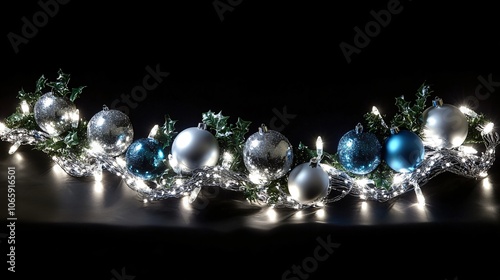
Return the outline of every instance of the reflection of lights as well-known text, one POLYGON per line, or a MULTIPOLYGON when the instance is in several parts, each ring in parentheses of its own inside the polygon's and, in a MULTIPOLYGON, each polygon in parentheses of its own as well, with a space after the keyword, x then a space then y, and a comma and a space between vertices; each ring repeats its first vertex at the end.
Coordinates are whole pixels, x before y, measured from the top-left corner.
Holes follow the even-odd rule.
POLYGON ((486 177, 486 179, 485 177, 482 181, 482 186, 484 190, 490 190, 491 188, 491 184, 489 180, 490 179, 486 177))
POLYGON ((489 174, 485 171, 483 171, 479 173, 479 176, 482 177, 487 177, 488 175, 489 174))
POLYGON ((22 161, 23 159, 22 155, 21 155, 18 153, 15 154, 15 159, 18 161, 22 161))
POLYGON ((269 208, 266 212, 266 213, 268 217, 271 222, 275 222, 277 219, 277 214, 274 208, 270 207, 272 208, 269 208))
POLYGON ((318 209, 320 210, 316 211, 315 215, 319 218, 321 219, 325 218, 326 214, 325 209, 318 209))
POLYGON ((102 182, 98 181, 94 182, 94 189, 93 187, 94 193, 99 194, 101 194, 102 193, 104 188, 103 187, 103 186, 102 182))
POLYGON ((295 217, 298 219, 302 219, 303 217, 304 216, 302 211, 299 211, 295 213, 295 217))
POLYGON ((361 202, 361 211, 366 212, 368 209, 368 203, 366 201, 362 201, 364 202, 361 202))
POLYGON ((183 196, 181 200, 181 204, 184 210, 190 210, 192 209, 190 200, 188 196, 183 196))

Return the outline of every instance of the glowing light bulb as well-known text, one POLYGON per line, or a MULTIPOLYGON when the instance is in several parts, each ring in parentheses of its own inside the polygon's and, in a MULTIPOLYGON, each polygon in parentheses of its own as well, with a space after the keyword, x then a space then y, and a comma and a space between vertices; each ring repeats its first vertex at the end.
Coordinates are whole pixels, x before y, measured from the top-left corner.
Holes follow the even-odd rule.
POLYGON ((419 206, 425 206, 426 202, 425 201, 425 197, 424 197, 420 187, 416 184, 414 184, 414 190, 417 197, 417 199, 419 206))
POLYGON ((462 113, 471 117, 475 118, 479 115, 478 114, 469 108, 465 106, 461 106, 459 109, 462 113))
POLYGON ((488 134, 492 132, 494 127, 494 124, 491 122, 488 123, 483 127, 482 134, 488 134))
POLYGON ((158 125, 155 125, 151 130, 148 136, 148 138, 154 138, 154 136, 158 133, 159 127, 158 125))
POLYGON ((22 100, 21 103, 21 110, 23 114, 24 115, 28 115, 30 113, 30 109, 29 104, 25 101, 27 100, 22 100))
POLYGON ((321 137, 319 135, 316 141, 316 149, 318 160, 318 161, 322 158, 323 154, 323 142, 321 137))
POLYGON ((2 122, 0 122, 0 133, 5 133, 9 131, 10 129, 2 122))
POLYGON ((77 128, 79 123, 79 111, 77 108, 75 111, 70 114, 70 118, 71 124, 73 128, 77 128))
POLYGON ((21 144, 20 142, 15 142, 10 148, 8 152, 11 155, 15 153, 17 151, 21 144))
POLYGON ((101 164, 100 166, 99 164, 95 169, 93 173, 93 175, 95 179, 96 182, 101 182, 103 177, 102 168, 101 164))

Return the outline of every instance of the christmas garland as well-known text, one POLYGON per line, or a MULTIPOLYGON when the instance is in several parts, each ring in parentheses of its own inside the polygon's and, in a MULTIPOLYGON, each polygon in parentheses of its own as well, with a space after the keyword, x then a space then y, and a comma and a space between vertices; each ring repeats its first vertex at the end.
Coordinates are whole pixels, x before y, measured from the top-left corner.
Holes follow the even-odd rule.
POLYGON ((402 96, 396 98, 397 112, 388 123, 376 107, 364 115, 364 121, 342 136, 335 153, 324 152, 321 136, 317 138, 316 147, 311 148, 301 143, 293 146, 284 135, 261 124, 257 132, 248 135, 251 122, 240 119, 230 123, 229 117, 211 111, 203 113, 200 124, 178 132, 175 127, 176 121, 166 115, 163 124, 154 126, 148 136, 134 140, 134 131, 128 116, 117 110, 105 107, 88 121, 81 117, 74 103, 85 87, 69 88, 70 75, 59 70, 56 81, 48 81, 43 75, 37 80, 34 92, 19 91, 17 96, 20 101, 15 112, 0 123, 0 139, 12 143, 9 154, 13 154, 21 145, 28 145, 47 154, 68 174, 75 177, 93 176, 100 181, 104 170, 123 178, 124 182, 147 202, 171 198, 188 197, 190 202, 195 200, 202 187, 215 186, 228 190, 242 192, 250 203, 289 208, 317 207, 337 201, 350 194, 363 199, 384 202, 412 190, 416 193, 418 202, 423 205, 425 201, 420 187, 442 172, 451 172, 464 177, 478 179, 486 176, 495 159, 495 149, 500 141, 492 123, 486 120, 485 116, 465 107, 457 107, 445 103, 437 96, 429 107, 430 87, 424 83, 417 91, 414 102, 408 101, 402 96), (472 145, 484 143, 484 151, 477 151, 472 145))

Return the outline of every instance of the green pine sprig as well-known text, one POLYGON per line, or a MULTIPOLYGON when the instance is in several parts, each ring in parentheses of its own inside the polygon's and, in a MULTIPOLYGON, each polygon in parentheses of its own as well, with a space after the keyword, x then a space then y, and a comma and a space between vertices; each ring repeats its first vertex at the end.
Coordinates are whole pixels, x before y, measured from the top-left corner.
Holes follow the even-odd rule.
POLYGON ((173 141, 178 133, 175 128, 176 120, 171 119, 169 115, 165 115, 165 119, 164 124, 160 127, 159 128, 156 134, 151 136, 163 145, 163 149, 170 147, 173 141))
POLYGON ((232 162, 229 168, 237 172, 244 172, 246 169, 243 162, 243 150, 246 138, 246 134, 248 133, 251 122, 238 118, 235 124, 228 122, 230 116, 225 116, 220 112, 216 114, 211 111, 209 111, 202 114, 202 122, 206 125, 209 130, 213 130, 215 132, 215 136, 219 143, 221 151, 220 154, 222 155, 219 159, 219 164, 223 164, 225 151, 229 153, 233 156, 232 162))
POLYGON ((419 88, 415 94, 416 98, 413 104, 409 101, 405 100, 404 96, 397 97, 395 104, 398 110, 398 111, 390 122, 391 126, 397 127, 400 129, 406 129, 412 131, 418 135, 422 135, 422 115, 427 107, 427 99, 431 93, 430 87, 424 82, 419 88))
MULTIPOLYGON (((68 86, 70 79, 70 75, 65 73, 60 69, 58 72, 58 78, 54 81, 49 81, 43 74, 36 82, 34 91, 30 92, 22 89, 18 92, 17 98, 21 101, 16 108, 16 111, 6 118, 6 126, 12 129, 22 128, 29 130, 38 130, 40 129, 36 122, 33 110, 36 103, 43 94, 50 91, 61 97, 69 97, 72 102, 80 96, 85 86, 70 89, 68 86), (21 105, 25 101, 30 109, 29 113, 22 112, 21 105)), ((56 137, 52 137, 44 141, 37 143, 33 149, 42 151, 48 155, 60 157, 72 154, 77 156, 82 154, 85 149, 88 148, 87 133, 87 121, 80 119, 77 127, 71 129, 56 137)))

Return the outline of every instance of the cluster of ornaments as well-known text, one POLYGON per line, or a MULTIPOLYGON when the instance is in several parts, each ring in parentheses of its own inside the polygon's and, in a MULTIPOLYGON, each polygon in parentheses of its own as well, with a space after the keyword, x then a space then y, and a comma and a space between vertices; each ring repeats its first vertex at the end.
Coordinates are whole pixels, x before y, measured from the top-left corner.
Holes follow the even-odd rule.
MULTIPOLYGON (((170 154, 166 154, 163 145, 151 137, 141 138, 134 140, 134 129, 128 116, 121 111, 108 109, 105 105, 102 110, 94 115, 87 124, 87 135, 90 145, 98 155, 114 157, 125 155, 126 169, 136 177, 143 180, 152 180, 162 175, 170 165, 176 174, 190 176, 195 170, 216 166, 219 160, 220 148, 216 137, 201 123, 196 127, 187 128, 178 134, 172 143, 170 154)), ((468 123, 464 114, 455 106, 443 103, 442 99, 437 97, 431 106, 422 113, 423 138, 412 131, 391 127, 391 134, 384 139, 383 143, 372 133, 364 131, 360 123, 352 130, 344 134, 338 142, 337 153, 340 164, 350 173, 363 176, 372 172, 381 164, 386 164, 395 171, 403 173, 414 171, 425 158, 425 146, 437 149, 452 149, 460 146, 465 141, 468 131, 468 123)), ((313 204, 328 195, 329 176, 320 163, 321 157, 312 158, 309 162, 293 165, 294 158, 292 145, 285 136, 262 125, 256 132, 248 137, 243 148, 243 160, 251 181, 259 186, 264 186, 272 181, 287 176, 288 189, 291 197, 302 204, 313 204)), ((50 136, 57 137, 76 125, 74 115, 79 113, 74 104, 66 98, 48 92, 39 98, 34 107, 35 120, 38 126, 50 136)))
POLYGON ((468 122, 465 115, 455 106, 448 104, 444 104, 441 98, 437 97, 432 101, 432 106, 426 109, 422 114, 423 134, 423 138, 409 130, 401 130, 397 127, 390 127, 391 134, 381 143, 373 133, 362 131, 362 125, 358 124, 355 129, 350 131, 343 135, 338 144, 337 153, 341 164, 350 173, 358 175, 364 175, 369 173, 376 169, 380 163, 386 163, 391 169, 397 172, 404 173, 413 172, 421 163, 425 157, 425 146, 438 150, 441 149, 453 149, 461 146, 466 139, 468 132, 468 122))

